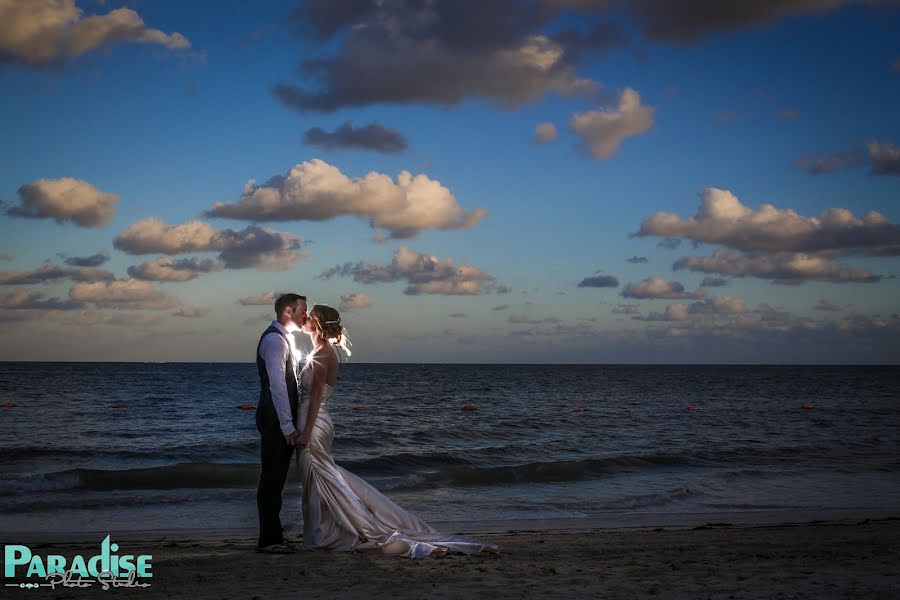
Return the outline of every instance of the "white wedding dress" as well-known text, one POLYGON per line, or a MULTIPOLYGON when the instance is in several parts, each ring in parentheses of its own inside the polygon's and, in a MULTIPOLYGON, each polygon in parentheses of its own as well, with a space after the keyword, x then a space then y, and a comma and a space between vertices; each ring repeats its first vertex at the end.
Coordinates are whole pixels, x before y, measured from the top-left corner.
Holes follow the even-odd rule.
MULTIPOLYGON (((304 549, 322 549, 365 552, 404 556, 412 558, 427 558, 435 548, 467 554, 478 554, 484 551, 500 553, 500 546, 472 538, 438 532, 426 523, 403 509, 362 479, 336 464, 332 455, 334 429, 328 406, 334 388, 326 383, 323 389, 323 397, 309 444, 300 451, 299 460, 303 485, 302 510, 304 523, 303 544, 304 549)), ((312 369, 301 370, 300 385, 303 392, 298 413, 297 430, 303 432, 309 407, 312 369)))

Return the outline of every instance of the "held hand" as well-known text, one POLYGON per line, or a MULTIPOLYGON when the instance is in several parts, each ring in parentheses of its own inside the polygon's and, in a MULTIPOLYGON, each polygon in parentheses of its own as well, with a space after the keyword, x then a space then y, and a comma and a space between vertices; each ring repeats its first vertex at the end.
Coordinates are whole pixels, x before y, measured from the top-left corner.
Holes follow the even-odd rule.
POLYGON ((285 440, 288 445, 293 446, 297 445, 297 441, 301 436, 300 432, 295 431, 288 435, 285 435, 285 440))
POLYGON ((308 445, 310 441, 311 435, 311 430, 306 430, 300 435, 296 442, 297 447, 304 447, 308 445))

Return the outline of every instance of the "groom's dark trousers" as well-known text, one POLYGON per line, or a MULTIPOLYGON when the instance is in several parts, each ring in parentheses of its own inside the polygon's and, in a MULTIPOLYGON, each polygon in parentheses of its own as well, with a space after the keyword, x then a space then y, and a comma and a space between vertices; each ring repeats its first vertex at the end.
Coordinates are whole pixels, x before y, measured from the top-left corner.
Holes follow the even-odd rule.
MULTIPOLYGON (((261 470, 257 494, 257 503, 259 518, 259 530, 258 547, 284 543, 280 512, 282 505, 282 494, 294 448, 287 443, 280 427, 270 388, 270 383, 264 359, 260 356, 260 349, 258 344, 256 357, 260 381, 260 397, 256 412, 256 425, 261 437, 261 470)), ((290 356, 285 364, 285 379, 292 416, 295 422, 299 397, 296 376, 290 356)), ((260 346, 263 338, 271 332, 284 337, 283 333, 271 325, 260 338, 260 346)))

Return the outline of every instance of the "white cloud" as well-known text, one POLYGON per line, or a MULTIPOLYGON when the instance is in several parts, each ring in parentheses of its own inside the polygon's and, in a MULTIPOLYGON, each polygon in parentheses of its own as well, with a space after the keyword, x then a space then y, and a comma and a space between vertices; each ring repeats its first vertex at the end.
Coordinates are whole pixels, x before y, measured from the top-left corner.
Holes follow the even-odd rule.
POLYGON ((900 148, 887 142, 880 142, 876 140, 870 140, 867 145, 868 152, 871 165, 872 174, 877 175, 900 175, 900 148))
POLYGON ((349 294, 340 296, 341 302, 338 310, 343 311, 359 309, 369 307, 373 304, 368 294, 361 292, 354 292, 349 294))
POLYGON ((203 307, 195 307, 182 306, 172 315, 174 316, 186 318, 202 318, 206 316, 210 313, 210 309, 203 307))
POLYGON ((40 179, 20 187, 18 192, 22 205, 9 207, 6 211, 8 215, 18 217, 55 219, 59 224, 69 221, 83 227, 96 228, 105 225, 115 214, 116 204, 121 198, 117 195, 104 192, 87 182, 76 178, 65 177, 58 179, 40 179))
POLYGON ((169 34, 146 26, 140 16, 133 10, 126 8, 115 9, 106 14, 84 17, 82 10, 76 7, 74 0, 0 0, 0 62, 9 61, 21 63, 33 67, 78 56, 104 46, 119 42, 134 42, 159 44, 171 50, 180 50, 190 47, 188 40, 178 32, 169 34))
POLYGON ((218 261, 210 259, 200 259, 194 258, 178 259, 168 256, 144 262, 138 265, 128 267, 128 275, 134 278, 151 281, 170 282, 180 282, 192 280, 204 274, 223 269, 222 264, 218 261))
POLYGON ((738 250, 773 252, 783 251, 806 252, 823 250, 862 249, 874 254, 900 254, 900 228, 877 211, 869 211, 856 218, 851 211, 843 208, 832 208, 822 212, 818 217, 805 217, 790 209, 780 209, 771 204, 762 204, 756 211, 742 204, 730 191, 717 188, 707 188, 701 192, 701 203, 694 217, 682 218, 675 214, 660 212, 645 218, 635 236, 657 236, 667 238, 687 238, 696 242, 721 244, 738 250))
POLYGON ((654 108, 641 104, 639 94, 631 88, 625 88, 621 94, 617 108, 612 110, 599 110, 576 113, 569 122, 570 128, 583 139, 582 143, 591 156, 598 159, 607 159, 613 157, 624 139, 646 132, 653 124, 654 108))
POLYGON ((278 297, 289 292, 277 291, 268 291, 256 295, 243 298, 237 300, 237 303, 246 306, 270 305, 274 307, 274 304, 278 297))
POLYGON ((0 271, 0 285, 24 285, 53 282, 68 279, 75 281, 99 281, 115 279, 115 275, 108 270, 92 267, 82 267, 64 266, 53 264, 47 264, 30 271, 0 271))
POLYGON ((498 283, 496 278, 468 264, 454 265, 451 258, 441 259, 435 256, 418 252, 402 246, 395 251, 391 264, 359 262, 355 264, 347 263, 325 270, 320 277, 327 279, 336 275, 353 277, 354 281, 367 284, 383 282, 405 281, 409 284, 404 292, 409 295, 428 294, 453 295, 471 295, 508 292, 508 288, 498 283))
POLYGON ((239 231, 229 229, 215 230, 207 222, 193 221, 175 225, 167 225, 156 218, 147 218, 131 225, 116 237, 114 247, 132 254, 150 254, 154 253, 173 254, 202 251, 219 251, 218 258, 224 268, 229 269, 254 268, 265 271, 278 271, 287 269, 309 254, 299 251, 304 241, 300 237, 253 225, 239 231))
POLYGON ((799 284, 809 281, 820 281, 836 283, 875 283, 881 280, 881 276, 872 274, 869 270, 849 267, 834 262, 827 257, 813 254, 782 252, 768 254, 760 253, 747 254, 724 249, 717 249, 712 256, 706 257, 691 256, 678 259, 673 265, 674 270, 686 269, 699 272, 724 274, 736 277, 752 277, 770 279, 773 283, 786 284, 799 284))
POLYGON ((179 300, 154 288, 151 283, 134 279, 97 282, 83 282, 75 283, 70 290, 69 295, 73 300, 92 303, 101 308, 126 309, 165 310, 175 308, 180 305, 179 300))
POLYGON ((653 276, 645 279, 637 283, 629 283, 620 294, 624 297, 643 299, 702 299, 705 295, 702 289, 694 292, 687 292, 682 284, 676 281, 667 281, 662 278, 657 276, 653 276))
POLYGON ((558 131, 555 125, 550 122, 544 122, 538 124, 535 129, 536 140, 538 144, 546 144, 557 139, 558 135, 558 131))
POLYGON ((237 204, 216 203, 206 216, 258 221, 327 220, 346 215, 354 215, 366 219, 375 230, 386 229, 393 238, 414 238, 423 230, 471 228, 486 215, 487 209, 463 210, 451 192, 439 182, 424 175, 414 175, 403 170, 395 181, 388 175, 372 172, 362 177, 353 179, 346 176, 337 168, 319 159, 315 159, 293 167, 286 176, 275 177, 258 187, 253 180, 247 182, 243 193, 237 204))

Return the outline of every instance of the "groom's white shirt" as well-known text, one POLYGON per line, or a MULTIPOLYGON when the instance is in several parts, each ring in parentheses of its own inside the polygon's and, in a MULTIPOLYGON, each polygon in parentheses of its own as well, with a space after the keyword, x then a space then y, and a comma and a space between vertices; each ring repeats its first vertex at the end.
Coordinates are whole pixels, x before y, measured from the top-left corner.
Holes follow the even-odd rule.
POLYGON ((279 330, 284 334, 284 338, 272 332, 263 337, 260 347, 260 353, 266 365, 266 369, 270 383, 270 390, 279 420, 280 429, 284 435, 289 435, 296 430, 294 426, 288 398, 285 367, 288 356, 290 356, 293 370, 297 374, 297 356, 292 333, 301 329, 294 323, 289 321, 287 328, 276 321, 272 321, 271 325, 279 330), (285 338, 289 341, 285 344, 285 338))

